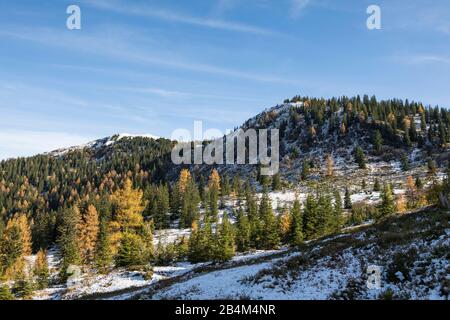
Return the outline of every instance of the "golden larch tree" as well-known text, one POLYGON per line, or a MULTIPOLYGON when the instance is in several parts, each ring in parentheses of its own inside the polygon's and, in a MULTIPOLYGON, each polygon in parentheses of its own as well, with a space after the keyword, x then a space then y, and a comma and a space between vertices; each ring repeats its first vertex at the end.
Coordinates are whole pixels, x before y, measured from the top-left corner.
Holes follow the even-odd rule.
POLYGON ((182 169, 180 173, 179 179, 178 186, 180 193, 180 194, 184 194, 187 185, 190 181, 191 179, 191 175, 188 169, 182 169))
POLYGON ((346 134, 346 128, 345 123, 342 123, 340 129, 341 134, 346 134))
POLYGON ((407 207, 406 205, 406 201, 404 195, 402 194, 403 195, 399 195, 396 200, 396 210, 398 213, 402 213, 406 212, 407 207))
POLYGON ((209 178, 208 186, 209 188, 213 188, 216 190, 220 191, 220 176, 217 170, 215 169, 213 169, 209 178))
POLYGON ((334 175, 334 161, 331 155, 328 155, 326 159, 326 176, 329 177, 333 177, 334 175))
POLYGON ((114 217, 110 224, 111 239, 111 244, 114 250, 116 249, 122 237, 122 232, 131 232, 135 231, 143 226, 143 219, 142 212, 144 211, 146 204, 143 200, 143 192, 139 189, 135 189, 132 187, 132 183, 130 179, 126 179, 123 188, 118 190, 111 195, 111 199, 114 205, 114 217))
POLYGON ((291 215, 288 209, 285 209, 281 215, 279 219, 279 227, 283 238, 287 238, 288 235, 291 229, 292 219, 291 220, 291 215))
POLYGON ((8 230, 13 227, 15 226, 20 230, 22 246, 22 251, 23 255, 31 255, 32 251, 32 246, 31 229, 27 218, 25 214, 21 214, 11 219, 7 222, 6 230, 8 230))
POLYGON ((410 208, 414 208, 417 204, 418 200, 418 196, 417 189, 415 185, 415 182, 412 176, 408 176, 406 182, 406 190, 405 194, 406 196, 407 206, 410 208))
POLYGON ((80 229, 80 237, 79 241, 80 245, 80 251, 82 259, 87 263, 90 263, 94 261, 95 250, 98 238, 99 230, 99 220, 97 211, 95 207, 91 204, 82 215, 82 219, 80 229))

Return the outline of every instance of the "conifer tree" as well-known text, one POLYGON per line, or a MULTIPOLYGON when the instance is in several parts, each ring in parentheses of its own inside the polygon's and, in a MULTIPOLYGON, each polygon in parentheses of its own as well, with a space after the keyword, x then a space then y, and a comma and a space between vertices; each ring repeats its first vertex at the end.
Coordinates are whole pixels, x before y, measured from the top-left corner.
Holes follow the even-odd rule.
POLYGON ((218 193, 217 189, 213 188, 207 190, 208 200, 207 204, 208 206, 208 213, 210 217, 214 222, 217 221, 218 217, 218 193))
POLYGON ((277 221, 280 238, 281 242, 284 243, 288 243, 290 239, 291 223, 292 223, 290 210, 286 207, 284 207, 281 212, 277 217, 278 221, 277 221))
POLYGON ((316 235, 316 228, 318 219, 317 218, 317 203, 315 198, 310 194, 309 193, 306 199, 303 216, 303 224, 304 236, 306 240, 308 240, 313 239, 316 235))
POLYGON ((14 300, 15 298, 13 294, 12 294, 10 289, 8 285, 4 284, 2 285, 0 285, 0 301, 9 300, 14 300))
POLYGON ((302 165, 301 178, 302 180, 306 180, 309 176, 310 172, 310 168, 309 161, 304 160, 302 165))
POLYGON ((400 195, 396 198, 395 205, 395 211, 399 213, 403 213, 406 211, 407 207, 407 205, 406 200, 404 195, 400 195))
POLYGON ((191 226, 193 221, 199 219, 199 211, 200 195, 197 187, 194 181, 190 180, 186 187, 186 191, 183 198, 182 210, 180 222, 180 227, 187 227, 191 226))
POLYGON ((416 207, 417 206, 418 198, 417 189, 415 183, 415 182, 412 176, 408 176, 406 182, 406 190, 405 194, 406 198, 406 204, 407 208, 412 209, 416 207))
POLYGON ((376 153, 379 154, 381 153, 383 141, 381 134, 379 130, 376 130, 374 138, 374 148, 376 153))
MULTIPOLYGON (((143 200, 143 192, 139 189, 132 188, 132 183, 130 179, 126 179, 123 188, 116 191, 111 197, 111 199, 114 205, 114 210, 113 219, 109 224, 109 228, 111 231, 110 237, 111 249, 114 255, 117 252, 123 233, 136 233, 143 228, 143 216, 142 214, 146 206, 145 202, 143 200)), ((133 244, 134 238, 129 235, 126 244, 133 244)))
POLYGON ((245 252, 249 250, 250 248, 250 243, 251 231, 250 226, 247 215, 245 214, 243 209, 240 207, 237 214, 236 229, 236 240, 237 250, 241 252, 245 252))
POLYGON ((200 230, 200 248, 201 252, 200 257, 202 260, 200 261, 208 261, 213 259, 214 255, 214 242, 213 244, 214 237, 211 220, 209 217, 205 217, 204 220, 202 228, 200 230))
POLYGON ((32 246, 31 241, 31 233, 27 218, 24 214, 20 214, 8 220, 3 235, 0 239, 0 276, 3 275, 6 279, 10 279, 20 277, 24 274, 25 262, 25 256, 30 255, 32 246))
POLYGON ((261 239, 261 232, 260 232, 262 228, 260 216, 259 218, 258 213, 258 207, 255 195, 253 189, 248 188, 246 192, 246 211, 247 215, 250 225, 250 237, 251 247, 255 248, 259 246, 261 239))
POLYGON ((328 178, 333 177, 334 173, 334 163, 333 159, 331 155, 328 155, 326 159, 326 175, 328 178))
POLYGON ((179 216, 181 213, 182 201, 182 197, 178 184, 176 186, 172 188, 170 195, 170 206, 171 210, 174 214, 174 216, 179 217, 179 216))
POLYGON ((423 182, 421 180, 419 176, 417 176, 415 181, 415 185, 418 190, 421 190, 423 186, 423 182))
POLYGON ((343 135, 345 135, 347 131, 347 127, 345 123, 343 122, 340 127, 340 133, 343 135))
POLYGON ((156 253, 154 254, 157 265, 169 265, 174 262, 177 258, 176 245, 176 243, 172 243, 172 242, 165 244, 160 240, 157 245, 156 249, 156 253))
POLYGON ((334 193, 334 199, 333 214, 331 226, 331 232, 335 233, 339 232, 342 227, 343 223, 343 215, 342 200, 339 191, 336 190, 334 193))
POLYGON ((444 126, 442 122, 440 122, 439 125, 439 142, 442 147, 444 147, 446 145, 447 141, 447 134, 444 126))
POLYGON ((382 203, 381 202, 380 213, 382 217, 387 216, 393 214, 395 211, 395 207, 394 198, 392 192, 391 187, 389 183, 386 183, 384 187, 383 191, 381 195, 382 203))
POLYGON ((91 203, 82 215, 80 223, 78 227, 78 233, 80 248, 80 254, 83 261, 87 264, 93 263, 94 259, 95 251, 97 243, 99 230, 99 225, 98 214, 96 208, 91 203))
POLYGON ((192 228, 191 235, 189 241, 188 261, 192 262, 204 262, 214 259, 215 249, 213 241, 214 239, 214 235, 212 231, 212 227, 211 222, 209 217, 205 216, 203 223, 200 227, 196 222, 193 223, 192 228))
POLYGON ((178 188, 181 195, 184 195, 184 193, 186 189, 186 187, 191 180, 191 175, 188 169, 182 169, 180 173, 180 174, 178 182, 178 188))
POLYGON ((264 193, 262 197, 259 210, 259 214, 261 218, 262 222, 262 227, 260 239, 262 249, 268 250, 278 248, 280 240, 279 237, 276 220, 268 194, 264 193))
POLYGON ((293 204, 293 206, 291 212, 291 216, 290 235, 289 240, 291 245, 295 246, 300 245, 303 241, 304 236, 303 235, 303 220, 300 206, 300 202, 297 198, 293 204))
POLYGON ((410 166, 409 165, 409 160, 407 155, 405 154, 403 154, 401 160, 401 165, 402 171, 408 171, 410 166))
POLYGON ((374 186, 373 187, 373 191, 378 192, 381 190, 380 184, 378 178, 375 178, 374 186))
POLYGON ((225 175, 222 181, 221 186, 221 192, 222 196, 229 196, 231 192, 231 189, 229 177, 225 175))
POLYGON ((115 206, 114 219, 120 226, 121 230, 125 232, 132 231, 142 226, 143 218, 142 213, 145 208, 143 201, 143 193, 141 190, 132 188, 132 183, 130 179, 126 179, 123 188, 115 192, 111 197, 111 199, 115 206))
POLYGON ((59 247, 61 256, 62 258, 60 264, 60 274, 63 280, 67 277, 66 272, 67 268, 71 265, 77 265, 81 263, 81 257, 79 249, 78 228, 80 224, 81 219, 79 210, 77 206, 72 207, 63 210, 60 223, 58 227, 58 232, 59 236, 57 240, 57 243, 59 247))
POLYGON ((332 214, 333 210, 330 196, 326 194, 319 195, 317 210, 317 223, 315 227, 315 231, 316 237, 320 237, 327 234, 331 232, 333 228, 332 223, 332 214))
POLYGON ((36 260, 35 260, 33 272, 36 278, 37 288, 41 290, 42 289, 46 288, 48 286, 49 278, 49 269, 47 259, 47 255, 45 250, 40 249, 37 254, 36 256, 36 260))
POLYGON ((187 259, 189 250, 189 241, 187 237, 183 236, 176 241, 176 247, 175 245, 177 259, 181 261, 185 259, 187 259))
POLYGON ((221 182, 220 176, 217 170, 215 169, 213 169, 209 178, 208 185, 209 188, 213 188, 219 191, 220 191, 220 180, 221 182))
POLYGON ((96 263, 98 270, 102 273, 106 273, 108 272, 113 260, 112 252, 111 251, 111 247, 108 230, 108 223, 106 218, 102 218, 99 227, 99 232, 96 251, 96 263))
POLYGON ((144 264, 144 251, 143 253, 145 247, 141 237, 135 233, 129 232, 124 232, 121 237, 120 244, 115 260, 116 262, 116 266, 121 267, 140 266, 144 264))
POLYGON ((410 125, 409 132, 410 137, 411 141, 416 142, 418 137, 415 121, 413 120, 412 120, 410 125))
POLYGON ((434 176, 436 174, 437 170, 435 161, 430 158, 427 163, 428 169, 428 173, 430 176, 434 176))
POLYGON ((188 249, 188 260, 193 263, 201 261, 200 257, 202 248, 200 247, 201 243, 201 238, 200 240, 201 235, 198 224, 195 220, 192 224, 190 238, 189 236, 188 249))
POLYGON ((54 234, 55 225, 56 221, 54 212, 45 212, 40 210, 36 212, 33 220, 32 229, 32 238, 33 250, 36 251, 42 248, 48 248, 51 243, 52 243, 54 234))
POLYGON ((24 255, 21 231, 17 225, 12 224, 11 226, 4 231, 2 238, 0 238, 0 276, 3 276, 7 279, 11 279, 24 273, 24 255))
POLYGON ((232 187, 233 192, 235 196, 236 196, 241 193, 242 185, 239 175, 235 175, 233 178, 232 187))
POLYGON ((16 225, 20 232, 22 245, 22 253, 25 257, 25 255, 30 255, 32 251, 32 243, 31 230, 26 215, 22 214, 19 215, 9 220, 8 221, 6 227, 6 231, 16 225))
POLYGON ((153 221, 146 221, 143 225, 140 234, 142 241, 142 259, 144 263, 147 263, 154 258, 153 231, 154 228, 153 221))
POLYGON ((364 152, 360 146, 357 146, 355 149, 355 159, 360 169, 366 169, 366 161, 365 157, 364 152))
POLYGON ((350 210, 352 207, 351 197, 350 192, 347 186, 345 190, 344 203, 344 208, 350 210))
POLYGON ((426 133, 427 127, 426 123, 425 112, 422 112, 421 115, 421 131, 425 133, 426 133))
POLYGON ((364 178, 361 183, 361 188, 363 192, 366 188, 366 181, 364 178))
POLYGON ((412 145, 411 139, 410 137, 409 130, 404 133, 404 138, 403 140, 405 144, 407 147, 411 147, 412 145))
POLYGON ((213 169, 213 170, 209 178, 208 185, 208 192, 209 204, 208 202, 209 208, 209 214, 213 221, 217 221, 218 213, 218 199, 220 192, 220 177, 216 169, 213 169))
POLYGON ((271 185, 271 181, 270 176, 266 175, 262 175, 261 172, 261 171, 264 166, 259 166, 258 169, 258 175, 257 177, 260 184, 263 188, 267 188, 271 185))
POLYGON ((16 296, 24 300, 28 300, 32 298, 33 292, 33 286, 30 280, 31 279, 29 279, 25 277, 22 277, 15 281, 13 288, 13 292, 14 291, 16 296))
POLYGON ((280 173, 276 173, 273 177, 272 180, 272 189, 273 191, 277 191, 281 190, 281 180, 280 173))
POLYGON ((156 196, 152 208, 152 215, 155 225, 156 229, 163 229, 168 227, 169 223, 169 210, 170 206, 169 193, 168 189, 166 185, 159 185, 156 190, 156 196))
POLYGON ((215 241, 216 242, 214 250, 214 261, 224 262, 230 260, 234 256, 235 252, 235 244, 233 231, 232 226, 229 221, 226 213, 223 214, 222 220, 216 232, 215 241))

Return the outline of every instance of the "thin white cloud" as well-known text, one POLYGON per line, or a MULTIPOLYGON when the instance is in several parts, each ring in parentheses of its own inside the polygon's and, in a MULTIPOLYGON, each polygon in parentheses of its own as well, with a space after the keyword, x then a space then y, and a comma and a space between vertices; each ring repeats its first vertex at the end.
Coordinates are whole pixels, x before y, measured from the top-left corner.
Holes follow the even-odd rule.
POLYGON ((417 54, 419 55, 415 55, 395 56, 393 59, 394 61, 403 63, 408 64, 418 65, 429 64, 442 64, 446 65, 450 64, 450 57, 446 56, 431 54, 417 54))
POLYGON ((213 14, 218 16, 222 15, 228 11, 229 11, 233 9, 240 4, 241 1, 239 0, 217 0, 213 9, 213 14))
POLYGON ((108 88, 111 90, 119 90, 137 93, 156 95, 165 98, 203 98, 221 100, 229 100, 252 101, 259 101, 263 103, 264 99, 253 97, 239 96, 235 96, 215 94, 209 94, 203 93, 191 92, 172 90, 168 90, 163 88, 151 87, 125 87, 119 88, 115 87, 113 88, 108 88))
POLYGON ((241 23, 217 19, 204 18, 191 16, 177 12, 155 7, 130 5, 130 3, 124 3, 120 1, 106 0, 99 0, 95 1, 86 1, 85 3, 93 7, 123 14, 155 18, 171 22, 183 23, 203 27, 237 32, 255 34, 269 36, 279 36, 279 33, 268 29, 241 23))
POLYGON ((174 91, 158 88, 126 88, 126 90, 133 92, 154 94, 160 96, 168 98, 171 97, 183 97, 190 96, 190 94, 185 92, 174 91))
POLYGON ((291 2, 291 9, 290 13, 291 17, 296 17, 300 16, 300 15, 306 7, 310 4, 310 0, 290 0, 291 2))
POLYGON ((149 54, 147 51, 133 45, 126 39, 114 35, 96 34, 91 33, 88 35, 81 34, 77 36, 68 36, 67 33, 50 29, 24 29, 18 30, 0 30, 0 36, 12 37, 28 41, 36 42, 48 45, 86 52, 92 54, 117 58, 130 62, 156 65, 185 70, 216 75, 233 77, 260 82, 277 83, 282 83, 296 85, 301 85, 300 81, 292 79, 264 74, 260 74, 212 65, 185 60, 181 58, 172 57, 168 57, 171 53, 165 56, 149 54), (67 41, 63 40, 68 37, 67 41))

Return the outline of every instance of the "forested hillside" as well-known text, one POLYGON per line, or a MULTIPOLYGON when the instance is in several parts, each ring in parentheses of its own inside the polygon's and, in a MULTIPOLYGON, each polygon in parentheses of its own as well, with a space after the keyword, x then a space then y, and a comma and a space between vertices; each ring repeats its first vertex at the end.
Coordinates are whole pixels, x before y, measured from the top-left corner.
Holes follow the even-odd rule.
POLYGON ((65 282, 72 274, 72 266, 80 266, 82 272, 106 274, 118 269, 137 270, 152 279, 154 266, 183 262, 198 263, 209 262, 220 263, 232 259, 237 252, 244 253, 254 250, 278 250, 283 247, 296 247, 309 240, 340 232, 341 228, 371 221, 380 221, 392 215, 431 205, 448 206, 449 181, 446 177, 450 136, 450 110, 427 106, 420 103, 398 100, 377 101, 376 97, 319 99, 297 96, 246 121, 241 128, 276 128, 280 130, 280 173, 270 177, 259 175, 259 166, 176 166, 171 163, 170 154, 175 141, 138 137, 100 139, 83 147, 57 151, 32 157, 6 160, 0 163, 0 281, 4 282, 0 298, 30 298, 34 291, 65 282), (155 240, 155 235, 168 228, 188 230, 188 235, 179 236, 172 241, 155 240), (53 271, 48 262, 48 250, 57 250, 58 262, 53 271), (287 201, 275 201, 275 195, 282 191, 287 201))

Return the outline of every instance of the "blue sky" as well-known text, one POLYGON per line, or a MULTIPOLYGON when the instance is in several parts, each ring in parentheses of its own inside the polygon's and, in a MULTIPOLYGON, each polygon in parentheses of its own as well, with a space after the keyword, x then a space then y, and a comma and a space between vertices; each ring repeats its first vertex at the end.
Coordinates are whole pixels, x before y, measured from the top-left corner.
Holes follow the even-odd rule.
POLYGON ((231 129, 260 111, 297 94, 324 97, 361 94, 375 94, 381 98, 407 98, 445 107, 450 106, 450 4, 448 0, 372 1, 358 0, 154 0, 150 1, 112 0, 67 1, 63 0, 17 1, 0 0, 0 159, 33 154, 79 143, 121 132, 144 133, 170 137, 173 130, 180 128, 193 129, 193 120, 203 120, 205 128, 231 129), (80 5, 82 17, 82 29, 69 31, 66 27, 66 7, 72 4, 80 5), (382 12, 382 30, 371 31, 366 28, 367 8, 371 4, 380 5, 382 12))

